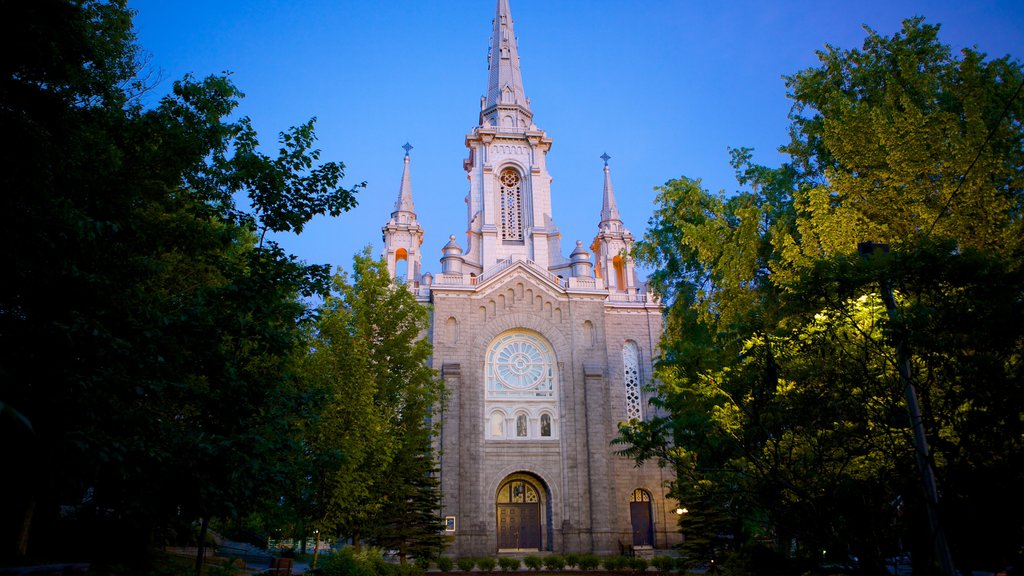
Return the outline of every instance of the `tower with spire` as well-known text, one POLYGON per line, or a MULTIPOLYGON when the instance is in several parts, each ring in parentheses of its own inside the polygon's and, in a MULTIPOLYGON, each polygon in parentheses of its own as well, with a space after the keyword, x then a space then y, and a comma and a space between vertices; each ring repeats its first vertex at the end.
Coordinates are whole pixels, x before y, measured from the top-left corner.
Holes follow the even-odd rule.
POLYGON ((470 186, 467 198, 468 220, 467 246, 465 255, 467 267, 479 273, 509 258, 526 258, 545 268, 568 266, 560 252, 559 233, 551 214, 550 186, 551 178, 547 172, 546 157, 553 141, 534 124, 529 98, 525 94, 513 21, 508 0, 498 0, 492 31, 488 61, 488 81, 486 95, 482 97, 478 125, 465 138, 468 156, 464 163, 470 186))
POLYGON ((421 276, 421 247, 423 240, 423 231, 417 219, 412 197, 412 189, 410 173, 410 152, 413 147, 407 142, 403 147, 405 149, 404 166, 397 200, 389 221, 382 228, 385 258, 388 271, 393 278, 399 279, 411 286, 416 286, 421 276))
MULTIPOLYGON (((448 398, 435 412, 440 427, 435 443, 439 460, 442 508, 450 538, 447 556, 476 556, 537 551, 616 554, 624 548, 667 548, 681 541, 674 512, 680 503, 668 500, 666 482, 671 474, 657 467, 636 468, 632 460, 617 455, 611 445, 621 422, 652 417, 648 391, 662 326, 662 306, 637 277, 629 254, 634 242, 618 211, 606 153, 598 232, 588 249, 581 241, 564 257, 553 215, 547 159, 553 140, 537 126, 525 89, 509 0, 497 0, 489 47, 487 83, 476 124, 466 137, 467 217, 465 233, 447 230, 436 276, 422 270, 420 246, 424 237, 412 202, 408 145, 398 199, 383 232, 388 271, 397 278, 405 261, 405 283, 431 310, 432 365, 444 379, 448 398)), ((592 197, 595 216, 599 189, 596 185, 592 197)))
POLYGON ((635 294, 637 290, 634 264, 630 255, 635 239, 623 224, 617 207, 608 164, 610 156, 605 152, 601 157, 604 162, 604 182, 600 220, 598 230, 591 247, 597 257, 595 272, 598 278, 602 278, 609 291, 618 294, 635 294))

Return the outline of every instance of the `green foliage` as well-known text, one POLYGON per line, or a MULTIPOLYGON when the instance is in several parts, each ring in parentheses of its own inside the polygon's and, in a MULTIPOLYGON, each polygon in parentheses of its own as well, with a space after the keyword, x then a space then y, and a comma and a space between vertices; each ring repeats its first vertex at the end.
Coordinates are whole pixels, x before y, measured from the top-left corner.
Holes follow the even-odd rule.
POLYGON ((305 429, 305 441, 309 449, 304 502, 312 519, 330 530, 365 538, 382 547, 399 550, 399 556, 436 557, 444 546, 442 518, 438 517, 440 494, 428 420, 431 408, 442 399, 442 385, 426 363, 431 351, 429 342, 419 336, 428 327, 428 314, 407 289, 392 282, 383 263, 370 258, 368 250, 354 258, 352 281, 340 274, 334 278, 334 289, 318 311, 317 325, 310 335, 310 353, 303 368, 310 389, 321 397, 322 412, 305 429))
POLYGON ((495 558, 491 557, 482 557, 477 559, 476 565, 479 570, 483 572, 490 572, 494 570, 496 566, 496 562, 495 558))
POLYGON ((472 571, 476 565, 476 559, 471 557, 461 557, 456 560, 456 565, 458 566, 459 570, 465 572, 472 571))
POLYGON ((440 571, 444 572, 448 572, 452 570, 454 563, 453 559, 447 556, 439 556, 436 561, 437 567, 440 571))
POLYGON ((601 558, 601 567, 607 571, 616 571, 625 567, 628 561, 628 558, 620 555, 612 555, 601 558))
POLYGON ((539 571, 544 565, 544 558, 540 556, 535 556, 529 555, 524 557, 522 561, 525 566, 530 570, 539 571))
POLYGON ((17 38, 4 59, 0 95, 0 130, 19 145, 2 159, 0 212, 9 218, 10 241, 0 257, 6 280, 0 290, 0 347, 5 411, 19 417, 0 421, 0 432, 15 448, 8 456, 26 470, 4 496, 5 522, 30 547, 4 551, 22 556, 54 536, 55 523, 28 521, 57 518, 61 506, 68 506, 81 532, 68 541, 68 552, 94 558, 114 551, 101 543, 115 537, 131 555, 143 555, 181 518, 237 517, 256 503, 286 493, 297 474, 289 455, 297 451, 294 430, 312 404, 297 382, 296 357, 303 353, 301 329, 309 314, 301 298, 327 291, 327 267, 301 263, 263 235, 267 232, 298 232, 316 214, 336 215, 354 205, 355 188, 339 187, 343 165, 319 162, 312 122, 282 134, 277 158, 261 155, 250 121, 235 114, 241 94, 227 77, 183 78, 153 108, 143 109, 135 100, 144 86, 129 10, 123 0, 43 1, 12 5, 4 19, 17 38), (243 208, 234 199, 249 196, 243 208))
POLYGON ((568 568, 578 567, 581 555, 574 553, 569 553, 565 555, 565 566, 568 568))
POLYGON ((557 571, 564 569, 566 565, 565 558, 556 554, 552 554, 543 557, 543 561, 544 567, 550 570, 557 571))
POLYGON ((521 561, 519 558, 504 556, 500 556, 498 560, 499 565, 502 571, 515 571, 519 569, 521 565, 521 561))
POLYGON ((656 555, 651 560, 651 564, 658 572, 670 572, 675 569, 676 563, 676 559, 670 556, 656 555))
POLYGON ((597 556, 593 554, 584 554, 579 559, 577 564, 580 569, 584 571, 591 571, 595 569, 600 565, 601 559, 597 556))
POLYGON ((380 563, 376 560, 380 556, 371 552, 358 553, 351 547, 346 547, 334 553, 320 557, 318 564, 318 571, 324 576, 386 576, 379 569, 380 563))
POLYGON ((937 39, 938 28, 911 19, 891 38, 869 31, 862 50, 825 49, 818 65, 787 78, 793 104, 789 161, 778 169, 755 165, 747 148, 731 151, 740 192, 711 194, 698 181, 680 177, 659 189, 658 207, 635 257, 658 268, 650 282, 669 302, 657 376, 662 416, 623 427, 616 442, 627 455, 672 466, 677 478, 670 493, 691 511, 679 520, 685 539, 681 552, 698 562, 720 557, 727 548, 768 540, 805 558, 825 548, 859 556, 863 571, 881 570, 881 557, 907 542, 921 559, 930 554, 903 396, 894 361, 897 340, 912 352, 911 366, 944 499, 944 516, 957 559, 967 564, 998 563, 1024 535, 1024 498, 1010 486, 1023 481, 1024 459, 1021 374, 1024 229, 1024 99, 1013 98, 1024 78, 1020 63, 1004 58, 991 61, 969 49, 957 57, 937 39), (890 242, 893 253, 864 260, 855 253, 858 241, 890 242), (882 281, 896 290, 898 313, 889 317, 877 296, 882 281))
POLYGON ((642 572, 646 571, 649 566, 649 563, 647 559, 639 556, 629 557, 626 565, 632 570, 638 572, 642 572))

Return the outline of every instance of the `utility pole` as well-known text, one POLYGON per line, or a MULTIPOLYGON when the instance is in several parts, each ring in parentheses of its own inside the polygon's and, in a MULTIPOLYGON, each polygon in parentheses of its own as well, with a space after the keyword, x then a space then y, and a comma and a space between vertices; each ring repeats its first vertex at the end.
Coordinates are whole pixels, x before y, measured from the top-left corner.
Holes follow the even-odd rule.
MULTIPOLYGON (((905 343, 906 334, 902 328, 891 337, 897 356, 897 367, 899 372, 913 432, 916 459, 926 497, 926 505, 936 558, 942 576, 955 576, 955 571, 950 551, 939 519, 938 508, 938 490, 922 419, 916 390, 911 377, 910 356, 905 343)), ((892 288, 888 278, 884 277, 880 280, 880 294, 893 327, 899 327, 899 319, 892 288)), ((888 254, 890 245, 871 242, 858 243, 858 253, 866 259, 879 252, 888 254)))

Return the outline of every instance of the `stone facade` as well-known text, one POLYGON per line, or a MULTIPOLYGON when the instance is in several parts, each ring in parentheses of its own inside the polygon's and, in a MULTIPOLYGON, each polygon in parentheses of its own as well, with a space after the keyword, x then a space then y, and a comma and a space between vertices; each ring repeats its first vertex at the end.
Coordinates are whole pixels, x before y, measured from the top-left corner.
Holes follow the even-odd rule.
POLYGON ((441 258, 442 270, 436 277, 420 273, 421 232, 412 203, 408 149, 396 211, 383 230, 388 268, 395 276, 405 260, 406 285, 432 309, 433 364, 445 382, 450 398, 438 411, 442 504, 453 541, 447 553, 462 556, 529 551, 613 553, 625 546, 665 548, 679 541, 674 502, 665 497, 669 472, 652 465, 637 468, 632 460, 616 455, 611 444, 620 422, 649 416, 645 386, 650 384, 653 358, 662 329, 662 307, 637 280, 628 252, 634 240, 619 218, 605 155, 603 200, 598 233, 591 246, 597 265, 579 241, 568 258, 561 253, 560 236, 551 213, 550 181, 545 162, 552 140, 535 125, 523 87, 508 0, 498 0, 490 51, 488 93, 481 100, 480 122, 465 139, 469 154, 464 164, 469 180, 466 250, 451 236, 441 258))

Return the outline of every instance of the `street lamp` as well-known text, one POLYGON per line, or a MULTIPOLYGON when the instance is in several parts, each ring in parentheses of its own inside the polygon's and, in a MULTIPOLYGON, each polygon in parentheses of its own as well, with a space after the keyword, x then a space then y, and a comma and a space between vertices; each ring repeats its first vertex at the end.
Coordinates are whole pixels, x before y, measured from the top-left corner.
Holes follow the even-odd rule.
POLYGON ((682 515, 686 514, 690 511, 684 507, 680 507, 675 510, 676 514, 681 516, 682 515))

